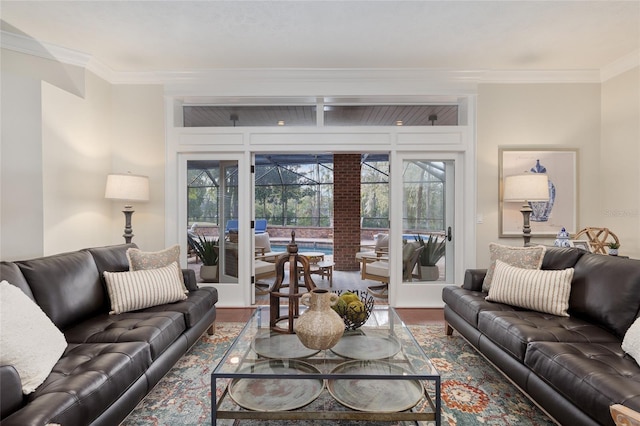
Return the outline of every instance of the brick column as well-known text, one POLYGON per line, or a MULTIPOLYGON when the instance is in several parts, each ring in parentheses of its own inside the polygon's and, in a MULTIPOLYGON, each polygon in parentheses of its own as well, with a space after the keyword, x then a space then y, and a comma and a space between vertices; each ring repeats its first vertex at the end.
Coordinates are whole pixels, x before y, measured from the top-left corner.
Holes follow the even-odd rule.
POLYGON ((347 271, 359 270, 359 264, 354 257, 359 250, 361 237, 360 225, 361 219, 360 207, 361 193, 361 171, 360 164, 361 154, 334 154, 334 221, 333 226, 334 248, 334 261, 336 270, 347 271))

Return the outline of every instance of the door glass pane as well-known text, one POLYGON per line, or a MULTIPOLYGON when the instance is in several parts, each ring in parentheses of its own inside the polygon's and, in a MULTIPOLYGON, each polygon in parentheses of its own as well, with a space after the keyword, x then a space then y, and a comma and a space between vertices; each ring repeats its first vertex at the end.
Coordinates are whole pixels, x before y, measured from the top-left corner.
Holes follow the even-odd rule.
POLYGON ((405 160, 403 166, 403 281, 445 281, 446 261, 446 202, 447 198, 446 189, 447 163, 440 161, 418 160, 405 160))
POLYGON ((196 271, 199 282, 215 282, 234 283, 238 281, 238 165, 236 161, 197 160, 187 162, 187 200, 188 266, 196 271), (213 255, 207 255, 207 251, 213 255))

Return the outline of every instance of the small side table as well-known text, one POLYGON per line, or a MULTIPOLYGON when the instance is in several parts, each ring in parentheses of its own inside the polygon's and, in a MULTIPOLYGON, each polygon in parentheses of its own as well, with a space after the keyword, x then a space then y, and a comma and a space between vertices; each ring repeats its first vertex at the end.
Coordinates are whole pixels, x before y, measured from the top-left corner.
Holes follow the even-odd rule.
POLYGON ((311 252, 300 252, 299 254, 308 258, 310 264, 316 264, 321 261, 324 261, 326 255, 322 252, 315 252, 309 251, 311 252))
MULTIPOLYGON (((332 280, 334 263, 331 261, 323 261, 325 260, 315 263, 311 263, 309 268, 308 275, 317 275, 321 276, 323 280, 326 278, 328 279, 330 289, 332 286, 332 280)), ((299 270, 300 277, 304 277, 304 272, 300 266, 299 267, 298 272, 299 270)))
POLYGON ((330 261, 321 261, 316 264, 318 269, 314 271, 311 272, 320 275, 324 280, 325 276, 328 280, 330 289, 332 286, 332 278, 333 274, 334 262, 330 261))

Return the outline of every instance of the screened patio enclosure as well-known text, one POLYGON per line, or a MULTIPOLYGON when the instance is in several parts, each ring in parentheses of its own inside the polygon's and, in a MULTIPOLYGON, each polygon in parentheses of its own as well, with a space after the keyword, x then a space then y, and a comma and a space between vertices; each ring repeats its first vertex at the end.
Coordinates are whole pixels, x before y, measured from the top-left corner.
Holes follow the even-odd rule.
MULTIPOLYGON (((270 226, 293 227, 331 227, 333 215, 333 188, 334 182, 332 154, 255 155, 255 217, 266 219, 270 226)), ((220 169, 218 161, 188 161, 188 225, 199 223, 220 226, 219 200, 221 196, 233 198, 237 196, 237 176, 228 176, 233 179, 225 194, 220 193, 220 169)), ((389 167, 387 154, 362 154, 362 205, 362 218, 363 226, 371 228, 388 228, 388 197, 389 167)), ((237 214, 232 208, 224 213, 227 219, 237 219, 237 214)))
MULTIPOLYGON (((254 218, 266 220, 272 246, 284 251, 294 229, 300 250, 321 250, 331 261, 337 252, 345 256, 344 251, 334 251, 334 185, 349 185, 334 174, 334 154, 270 154, 255 156, 254 181, 254 218)), ((200 232, 218 238, 228 238, 229 224, 237 220, 237 167, 221 167, 220 161, 188 161, 188 227, 197 226, 200 232), (225 185, 220 184, 222 171, 225 185)), ((426 238, 427 234, 445 236, 445 162, 412 160, 403 163, 403 239, 411 243, 419 236, 426 238)), ((387 154, 360 154, 360 207, 355 247, 374 244, 376 235, 389 233, 389 163, 387 154)), ((358 249, 345 255, 353 259, 358 249)))

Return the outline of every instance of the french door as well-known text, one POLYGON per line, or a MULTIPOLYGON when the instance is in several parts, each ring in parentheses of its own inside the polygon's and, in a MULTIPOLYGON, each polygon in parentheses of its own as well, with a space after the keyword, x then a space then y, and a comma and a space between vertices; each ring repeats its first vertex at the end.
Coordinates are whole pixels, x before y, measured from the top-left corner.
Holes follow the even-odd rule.
MULTIPOLYGON (((218 244, 218 269, 216 282, 200 284, 215 286, 219 292, 219 298, 223 298, 231 305, 241 306, 246 304, 250 289, 240 284, 249 280, 252 257, 243 254, 249 252, 246 235, 250 232, 249 225, 249 209, 246 204, 246 197, 242 194, 247 194, 250 186, 248 175, 241 172, 246 162, 242 155, 203 153, 201 154, 182 154, 179 159, 179 175, 182 182, 179 186, 180 214, 179 228, 188 230, 179 236, 182 247, 186 247, 187 233, 191 232, 204 238, 216 240, 218 244)), ((198 270, 198 261, 193 265, 194 259, 187 259, 188 267, 198 270)))
POLYGON ((444 286, 454 283, 455 278, 456 253, 460 253, 456 244, 456 229, 462 229, 463 198, 455 192, 462 184, 462 168, 458 166, 460 158, 455 154, 410 154, 398 153, 392 162, 391 169, 391 215, 390 268, 389 303, 394 306, 405 306, 440 307, 442 303, 441 293, 444 286))

